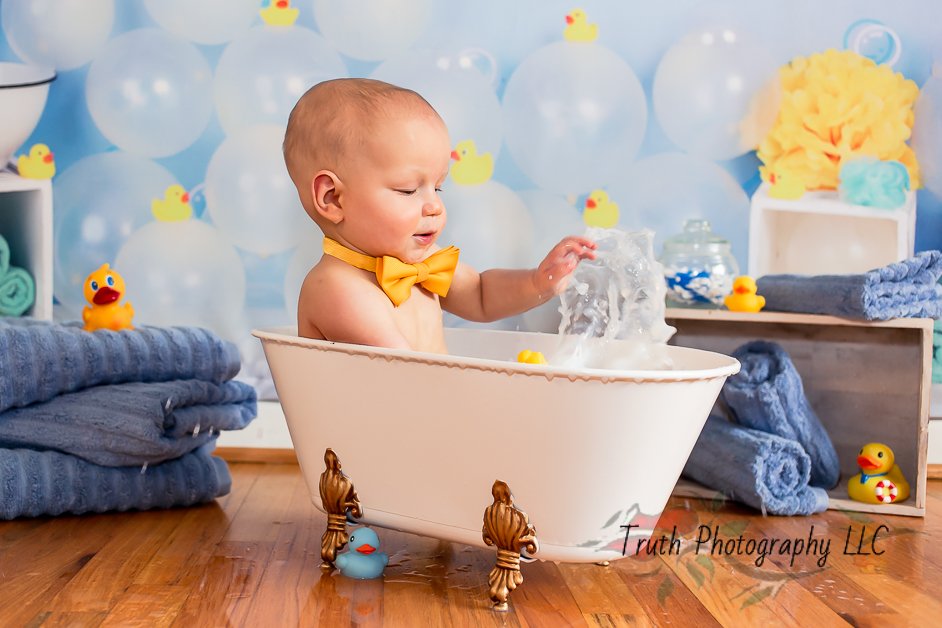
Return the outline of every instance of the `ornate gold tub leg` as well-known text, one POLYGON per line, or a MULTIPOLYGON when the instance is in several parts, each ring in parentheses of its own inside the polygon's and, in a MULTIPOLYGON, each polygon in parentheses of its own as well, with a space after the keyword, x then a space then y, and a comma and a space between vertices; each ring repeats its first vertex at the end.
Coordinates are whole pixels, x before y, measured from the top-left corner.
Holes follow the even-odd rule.
POLYGON ((323 507, 327 514, 328 520, 327 529, 322 537, 321 555, 323 560, 321 567, 325 572, 333 569, 337 553, 348 541, 346 526, 348 509, 353 517, 358 518, 363 515, 353 482, 342 473, 339 459, 332 449, 326 448, 324 458, 326 469, 320 476, 319 491, 323 507))
POLYGON ((507 484, 497 479, 492 486, 493 504, 487 507, 484 515, 483 540, 489 546, 494 544, 498 548, 496 565, 491 571, 488 578, 490 599, 494 602, 494 609, 498 611, 508 611, 508 595, 524 581, 519 566, 521 546, 525 548, 530 556, 538 552, 538 542, 535 529, 529 523, 527 515, 513 505, 513 497, 507 484))

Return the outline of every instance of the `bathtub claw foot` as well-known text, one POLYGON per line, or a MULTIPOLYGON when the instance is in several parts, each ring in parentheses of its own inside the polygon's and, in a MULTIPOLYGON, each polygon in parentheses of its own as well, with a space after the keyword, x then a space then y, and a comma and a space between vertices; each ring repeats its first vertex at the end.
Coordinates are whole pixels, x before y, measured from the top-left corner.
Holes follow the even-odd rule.
POLYGON ((342 473, 340 460, 332 449, 326 448, 324 458, 326 469, 320 476, 319 489, 323 509, 327 512, 327 528, 322 537, 321 544, 322 570, 328 572, 333 569, 338 550, 342 549, 348 541, 348 536, 346 526, 348 514, 356 518, 362 517, 362 511, 353 482, 342 473))
POLYGON ((508 611, 508 595, 522 583, 524 579, 519 566, 521 548, 525 548, 529 555, 536 554, 539 546, 535 529, 529 522, 527 515, 513 505, 513 499, 510 489, 506 483, 496 479, 492 487, 493 503, 486 508, 484 516, 483 539, 487 546, 497 546, 497 560, 488 577, 490 599, 494 602, 494 611, 508 611))

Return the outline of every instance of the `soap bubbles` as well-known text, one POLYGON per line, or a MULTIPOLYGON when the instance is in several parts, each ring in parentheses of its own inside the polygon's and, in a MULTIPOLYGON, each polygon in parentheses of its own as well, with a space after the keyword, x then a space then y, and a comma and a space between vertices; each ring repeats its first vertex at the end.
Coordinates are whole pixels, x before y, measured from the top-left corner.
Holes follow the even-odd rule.
POLYGON ((259 124, 274 124, 285 126, 290 112, 300 97, 312 86, 325 80, 347 76, 347 69, 340 57, 324 38, 309 29, 297 26, 286 27, 258 26, 234 39, 226 48, 217 64, 213 88, 216 109, 222 126, 227 135, 247 126, 259 124))
POLYGON ((75 69, 89 62, 107 41, 114 21, 114 0, 4 0, 0 5, 0 19, 5 37, 16 54, 24 60, 34 64, 64 70, 75 69))
POLYGON ((212 45, 227 42, 240 33, 248 30, 259 14, 259 0, 201 0, 197 2, 190 0, 144 0, 145 7, 155 22, 170 32, 200 44, 212 45))
POLYGON ((432 0, 325 0, 314 0, 314 14, 319 30, 338 50, 352 58, 367 61, 379 61, 410 48, 427 27, 433 6, 432 0))
POLYGON ((729 240, 734 254, 743 268, 747 252, 750 201, 746 194, 729 173, 715 163, 702 158, 681 153, 664 153, 643 159, 631 165, 621 178, 609 188, 610 197, 617 202, 622 210, 619 226, 632 230, 646 228, 655 231, 655 251, 659 254, 665 239, 679 232, 687 219, 698 218, 709 221, 713 232, 729 240))
POLYGON ((226 139, 214 153, 206 170, 205 191, 208 214, 214 224, 240 248, 264 256, 284 251, 297 244, 304 231, 311 228, 311 221, 302 207, 295 188, 287 172, 282 155, 283 128, 272 125, 261 125, 248 128, 226 139))
POLYGON ((912 144, 917 156, 923 185, 937 197, 942 199, 942 73, 938 67, 923 86, 914 108, 914 122, 912 136, 912 144))
POLYGON ((149 28, 129 31, 112 39, 91 64, 87 77, 86 94, 89 111, 93 120, 105 137, 121 149, 150 157, 163 157, 175 154, 191 145, 205 129, 212 113, 211 71, 206 60, 192 43, 160 29, 149 28))
POLYGON ((537 50, 523 61, 511 77, 505 91, 503 105, 505 136, 509 150, 524 173, 540 187, 554 192, 577 193, 606 185, 616 179, 626 163, 632 161, 641 145, 646 125, 647 111, 645 97, 639 82, 631 68, 613 52, 599 45, 558 42, 537 50))
POLYGON ((885 64, 892 67, 900 58, 902 51, 902 47, 900 39, 896 32, 878 20, 870 19, 862 19, 853 23, 846 31, 844 37, 844 47, 872 60, 878 64, 885 64))
POLYGON ((113 263, 122 244, 136 229, 153 220, 150 209, 152 198, 162 198, 167 187, 177 182, 172 174, 163 167, 145 158, 120 152, 111 152, 85 157, 68 168, 54 180, 55 214, 55 296, 62 303, 77 313, 85 304, 82 286, 87 275, 104 263, 113 263))
POLYGON ((424 97, 442 117, 448 129, 453 146, 460 141, 468 139, 474 140, 479 153, 490 152, 495 160, 501 147, 502 136, 500 104, 493 90, 491 70, 483 74, 476 63, 487 53, 471 50, 454 52, 440 51, 429 52, 411 52, 396 56, 380 65, 370 77, 414 90, 424 97))
POLYGON ((323 236, 320 231, 312 227, 302 240, 289 260, 284 280, 284 294, 285 310, 292 321, 296 320, 297 314, 298 299, 303 282, 309 271, 316 265, 323 255, 323 236))
POLYGON ((447 224, 437 242, 443 246, 453 244, 461 249, 461 261, 481 272, 490 268, 522 268, 528 266, 531 258, 532 235, 532 224, 525 204, 512 190, 494 181, 488 181, 480 185, 472 186, 449 186, 441 195, 447 210, 447 224))
POLYGON ((771 128, 777 115, 780 95, 776 61, 766 47, 750 40, 740 32, 724 29, 692 33, 670 48, 658 64, 653 85, 653 106, 659 122, 668 137, 678 146, 688 152, 715 160, 730 159, 754 149, 771 128))
POLYGON ((127 297, 135 309, 135 323, 160 326, 185 325, 208 327, 231 339, 240 334, 245 298, 245 276, 241 261, 235 249, 211 226, 196 219, 174 222, 152 222, 135 231, 119 250, 114 267, 124 277, 127 287, 127 297))

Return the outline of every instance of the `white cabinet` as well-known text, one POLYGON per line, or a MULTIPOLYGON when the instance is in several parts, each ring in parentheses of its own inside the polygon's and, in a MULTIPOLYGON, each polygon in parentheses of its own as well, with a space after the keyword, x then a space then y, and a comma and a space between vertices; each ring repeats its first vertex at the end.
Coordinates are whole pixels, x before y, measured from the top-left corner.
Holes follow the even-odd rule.
POLYGON ((9 244, 11 251, 11 265, 22 268, 30 274, 35 283, 35 303, 24 315, 49 320, 53 317, 53 241, 52 188, 51 180, 40 180, 26 179, 9 172, 0 172, 0 232, 9 244))

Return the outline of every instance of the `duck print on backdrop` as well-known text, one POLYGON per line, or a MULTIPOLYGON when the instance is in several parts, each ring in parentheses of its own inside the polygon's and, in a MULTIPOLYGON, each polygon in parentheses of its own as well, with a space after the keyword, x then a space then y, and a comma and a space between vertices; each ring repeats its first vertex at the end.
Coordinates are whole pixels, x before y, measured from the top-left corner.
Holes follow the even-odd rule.
POLYGON ((493 173, 494 163, 492 155, 487 152, 479 155, 474 140, 468 139, 459 142, 451 153, 451 157, 454 161, 450 169, 450 174, 453 181, 461 185, 478 185, 490 180, 493 173))
POLYGON ((170 186, 165 190, 164 199, 153 199, 151 205, 152 213, 157 220, 165 222, 171 222, 185 220, 189 219, 193 213, 189 195, 185 189, 180 184, 175 184, 170 186))
POLYGON ((596 40, 598 36, 598 24, 588 24, 586 12, 581 9, 575 9, 565 16, 566 25, 564 32, 564 37, 567 41, 574 42, 592 42, 596 40))
POLYGON ((31 179, 50 179, 55 175, 56 169, 53 153, 47 145, 39 143, 32 146, 29 151, 28 155, 22 155, 18 157, 17 164, 17 170, 21 177, 31 179))
POLYGON ((264 2, 259 14, 266 24, 272 26, 293 26, 299 15, 299 10, 290 6, 290 0, 272 0, 268 2, 264 2))
POLYGON ((583 221, 587 226, 605 228, 612 228, 618 223, 619 217, 619 208, 618 204, 610 200, 608 193, 600 189, 596 189, 591 192, 585 202, 583 214, 583 221))

